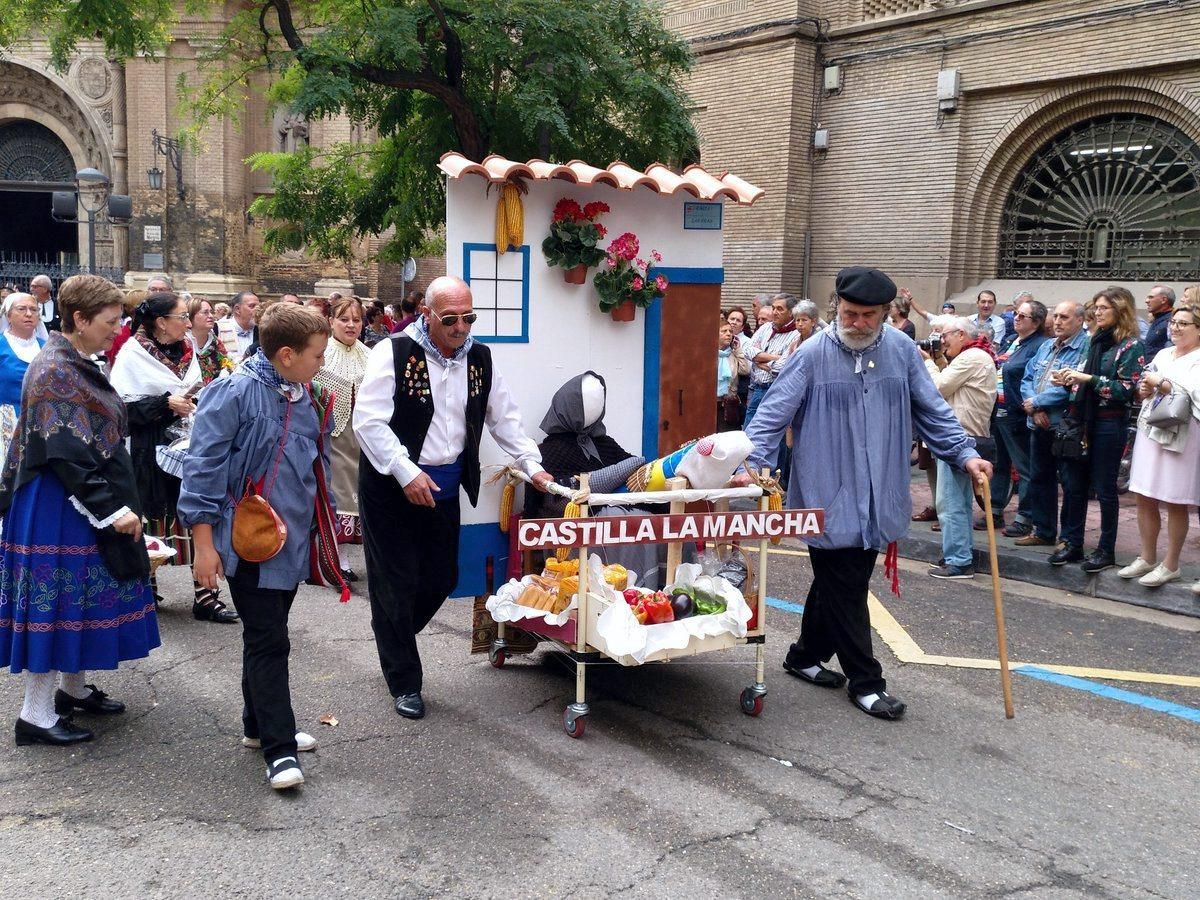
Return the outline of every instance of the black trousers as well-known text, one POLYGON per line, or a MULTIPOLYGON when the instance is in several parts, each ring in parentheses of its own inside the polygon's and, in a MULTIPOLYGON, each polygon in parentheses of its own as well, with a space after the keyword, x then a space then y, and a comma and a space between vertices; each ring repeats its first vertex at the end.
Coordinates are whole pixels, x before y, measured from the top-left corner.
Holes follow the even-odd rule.
POLYGON ((849 691, 858 696, 886 690, 881 664, 873 657, 867 597, 869 584, 879 551, 859 548, 824 549, 810 548, 810 559, 813 570, 813 581, 806 599, 799 640, 790 647, 788 654, 789 666, 808 667, 829 661, 835 653, 849 682, 849 691))
POLYGON ((290 695, 288 665, 290 642, 288 635, 288 616, 297 591, 258 588, 259 565, 241 561, 235 576, 228 580, 230 595, 243 627, 243 662, 242 689, 244 701, 243 718, 244 735, 261 740, 263 756, 268 763, 284 756, 296 756, 296 726, 290 695))
POLYGON ((390 694, 394 697, 421 691, 423 674, 416 637, 430 622, 458 581, 459 498, 438 502, 433 508, 412 505, 389 477, 392 486, 382 486, 361 472, 371 465, 365 461, 360 469, 360 504, 372 622, 381 668, 390 694))

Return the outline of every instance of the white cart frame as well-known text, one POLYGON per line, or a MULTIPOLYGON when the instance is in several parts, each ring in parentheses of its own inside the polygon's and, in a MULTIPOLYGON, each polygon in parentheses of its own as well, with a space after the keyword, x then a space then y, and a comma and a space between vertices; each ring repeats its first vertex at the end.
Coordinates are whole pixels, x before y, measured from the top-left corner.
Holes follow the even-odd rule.
MULTIPOLYGON (((580 564, 574 642, 568 642, 559 637, 537 632, 540 620, 529 620, 530 626, 521 628, 539 641, 553 644, 574 661, 576 669, 576 700, 565 708, 563 715, 563 730, 572 738, 582 738, 590 711, 586 695, 586 665, 607 660, 623 665, 633 666, 749 645, 756 645, 755 680, 740 693, 740 707, 746 715, 758 716, 762 711, 767 691, 765 679, 766 602, 769 537, 758 541, 757 583, 755 628, 742 637, 724 634, 701 638, 694 636, 685 648, 658 651, 640 662, 631 657, 610 654, 604 641, 597 631, 598 619, 606 606, 588 594, 588 545, 578 549, 580 564)), ((667 491, 632 494, 603 495, 602 504, 594 494, 589 503, 581 504, 581 516, 589 515, 589 505, 628 505, 648 503, 670 503, 670 514, 683 514, 686 502, 707 501, 714 503, 713 513, 727 512, 730 499, 757 499, 761 511, 768 510, 768 495, 758 486, 708 491, 688 490, 685 478, 670 479, 667 491)), ((499 622, 496 637, 489 648, 489 661, 494 668, 502 668, 507 658, 506 622, 499 622)), ((683 539, 668 542, 666 584, 672 584, 681 559, 683 539)), ((576 493, 552 484, 551 491, 573 498, 576 493)), ((580 497, 588 497, 586 475, 581 477, 580 497)), ((728 546, 728 541, 717 546, 728 546)))

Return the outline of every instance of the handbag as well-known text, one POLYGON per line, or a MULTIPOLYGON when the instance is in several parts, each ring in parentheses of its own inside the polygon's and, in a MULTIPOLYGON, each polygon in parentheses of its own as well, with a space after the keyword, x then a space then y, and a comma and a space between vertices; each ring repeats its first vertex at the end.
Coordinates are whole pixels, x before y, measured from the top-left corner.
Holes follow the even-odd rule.
POLYGON ((1183 390, 1173 385, 1169 394, 1156 396, 1152 404, 1146 419, 1147 424, 1155 427, 1167 429, 1178 427, 1186 423, 1192 417, 1191 400, 1190 395, 1183 390))
POLYGON ((1057 458, 1068 460, 1077 460, 1085 458, 1088 453, 1088 444, 1082 423, 1065 416, 1054 428, 1051 446, 1051 455, 1057 458))
POLYGON ((239 558, 250 563, 266 562, 278 554, 286 543, 288 532, 287 525, 271 506, 268 498, 276 479, 287 439, 292 405, 289 401, 286 407, 282 434, 269 484, 264 493, 261 480, 257 485, 252 479, 247 478, 242 498, 235 503, 232 524, 232 548, 239 558))

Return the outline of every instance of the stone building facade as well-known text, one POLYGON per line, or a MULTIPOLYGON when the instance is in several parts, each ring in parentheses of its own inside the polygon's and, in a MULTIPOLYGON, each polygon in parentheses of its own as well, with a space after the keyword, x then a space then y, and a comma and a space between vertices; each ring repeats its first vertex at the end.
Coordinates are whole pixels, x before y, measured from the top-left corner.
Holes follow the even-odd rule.
POLYGON ((291 291, 306 295, 334 290, 398 299, 401 278, 395 266, 380 266, 373 255, 379 240, 364 242, 360 264, 350 267, 320 262, 298 252, 276 256, 263 253, 261 233, 248 210, 255 198, 273 190, 269 174, 251 171, 244 160, 254 152, 292 149, 298 144, 371 139, 349 120, 303 122, 270 107, 260 92, 248 91, 237 120, 218 121, 203 132, 199 149, 185 145, 177 155, 164 155, 161 140, 156 150, 153 134, 170 139, 186 124, 178 118, 177 81, 195 72, 197 55, 212 39, 217 23, 184 17, 162 57, 107 61, 100 46, 82 46, 64 73, 49 66, 49 47, 35 40, 0 57, 0 280, 25 282, 33 271, 47 270, 61 276, 90 263, 86 214, 81 206, 77 225, 54 224, 50 219, 50 197, 53 190, 74 190, 75 172, 89 166, 109 177, 111 194, 131 196, 133 216, 127 224, 109 223, 102 214, 97 217, 94 267, 131 285, 144 283, 151 272, 164 271, 175 276, 176 287, 216 298, 249 288, 268 295, 291 291), (161 172, 161 188, 151 188, 149 170, 161 172))
POLYGON ((768 192, 752 209, 730 210, 727 220, 725 297, 730 301, 781 288, 824 299, 840 266, 855 263, 877 264, 935 305, 946 297, 969 299, 983 286, 995 288, 1002 301, 1026 286, 1043 300, 1090 296, 1098 286, 1114 282, 1130 285, 1139 297, 1157 280, 1181 287, 1200 278, 1200 5, 1193 0, 669 0, 664 21, 691 41, 698 61, 689 83, 702 141, 702 161, 709 170, 731 169, 768 192))

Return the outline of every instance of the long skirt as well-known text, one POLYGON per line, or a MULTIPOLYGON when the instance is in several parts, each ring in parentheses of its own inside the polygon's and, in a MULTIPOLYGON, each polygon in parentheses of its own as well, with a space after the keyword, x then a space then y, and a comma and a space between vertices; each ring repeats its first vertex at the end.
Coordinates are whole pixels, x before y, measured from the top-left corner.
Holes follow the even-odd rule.
POLYGON ((146 579, 119 581, 110 574, 99 552, 92 527, 72 505, 60 480, 47 470, 17 491, 4 518, 0 552, 0 666, 8 666, 12 673, 114 669, 119 662, 146 657, 160 642, 153 596, 146 579))
POLYGON ((362 522, 359 515, 358 474, 360 450, 352 428, 348 426, 331 442, 332 483, 337 516, 337 543, 362 544, 362 522))

